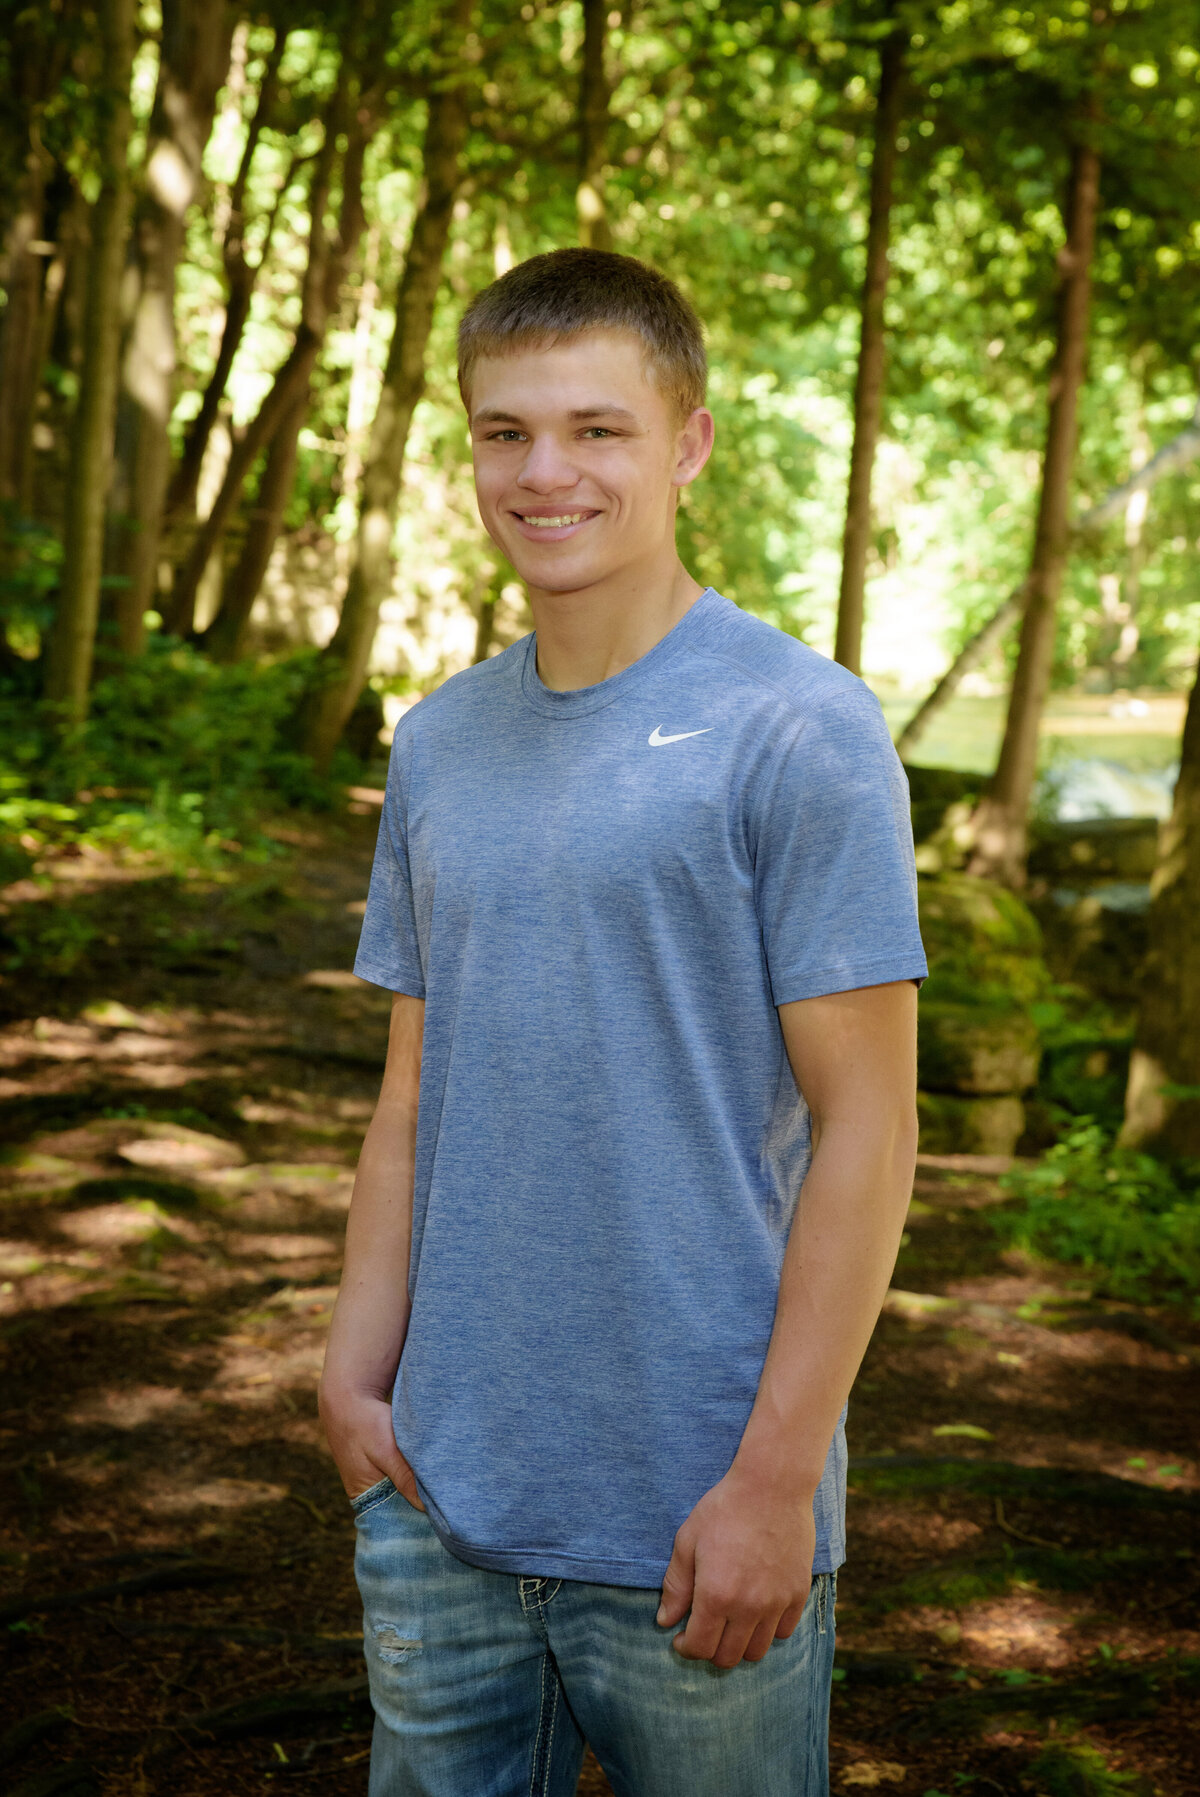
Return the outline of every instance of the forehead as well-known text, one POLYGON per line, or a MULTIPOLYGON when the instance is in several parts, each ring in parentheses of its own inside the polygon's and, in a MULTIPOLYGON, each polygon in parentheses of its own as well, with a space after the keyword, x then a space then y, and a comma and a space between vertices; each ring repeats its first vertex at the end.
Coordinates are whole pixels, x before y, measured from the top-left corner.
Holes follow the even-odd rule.
POLYGON ((473 420, 484 410, 520 415, 528 411, 563 414, 585 410, 601 411, 608 405, 633 412, 650 424, 670 409, 655 380, 641 338, 629 330, 595 329, 555 341, 516 347, 502 355, 479 356, 471 371, 468 407, 473 420))

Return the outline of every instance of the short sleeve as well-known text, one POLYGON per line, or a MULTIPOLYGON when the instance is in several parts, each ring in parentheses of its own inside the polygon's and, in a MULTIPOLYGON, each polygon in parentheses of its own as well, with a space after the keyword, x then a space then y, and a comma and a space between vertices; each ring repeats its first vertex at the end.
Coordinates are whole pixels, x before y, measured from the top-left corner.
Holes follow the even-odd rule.
POLYGON ((398 730, 393 740, 384 799, 362 929, 353 969, 358 977, 392 990, 424 998, 425 988, 408 853, 406 772, 411 750, 411 733, 398 730))
POLYGON ((910 978, 920 987, 928 973, 918 922, 917 884, 907 778, 874 693, 861 681, 826 697, 814 713, 798 721, 789 743, 766 780, 754 813, 753 843, 756 895, 774 1004, 910 978))

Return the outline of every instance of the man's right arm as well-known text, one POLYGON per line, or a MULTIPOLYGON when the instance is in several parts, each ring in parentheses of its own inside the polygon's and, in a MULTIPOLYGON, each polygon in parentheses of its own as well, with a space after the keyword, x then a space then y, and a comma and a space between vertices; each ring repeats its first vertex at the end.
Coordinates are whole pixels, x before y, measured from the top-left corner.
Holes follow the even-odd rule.
POLYGON ((403 993, 393 993, 386 1064, 378 1101, 360 1155, 348 1218, 342 1279, 331 1327, 319 1393, 320 1416, 346 1492, 353 1497, 386 1475, 417 1508, 423 1508, 410 1467, 394 1441, 390 1398, 409 1319, 408 1277, 411 1241, 417 1111, 425 1001, 403 993))

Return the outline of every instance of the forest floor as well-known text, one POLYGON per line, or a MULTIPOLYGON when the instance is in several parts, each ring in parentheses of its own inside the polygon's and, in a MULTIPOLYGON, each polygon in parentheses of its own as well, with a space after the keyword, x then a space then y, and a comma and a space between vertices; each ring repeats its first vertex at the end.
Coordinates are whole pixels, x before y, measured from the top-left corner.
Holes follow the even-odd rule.
MULTIPOLYGON (((129 874, 93 856, 61 863, 49 893, 29 882, 2 895, 9 940, 65 944, 85 929, 89 951, 56 978, 11 971, 0 984, 0 1434, 5 1466, 0 1548, 6 1662, 0 1781, 24 1797, 90 1789, 107 1797, 228 1797, 318 1784, 333 1797, 364 1792, 370 1739, 349 1507, 319 1433, 314 1400, 356 1156, 379 1088, 390 1000, 350 974, 379 812, 365 791, 350 816, 274 828, 288 855, 228 883, 129 874)), ((1097 1300, 1075 1272, 1030 1263, 1001 1248, 990 1224, 997 1164, 923 1156, 895 1284, 851 1404, 850 1560, 840 1575, 832 1745, 833 1792, 878 1789, 905 1797, 1142 1791, 1185 1797, 1200 1790, 1200 1486, 1195 1434, 1200 1394, 1200 1330, 1171 1314, 1097 1300)), ((579 1788, 592 1797, 610 1788, 590 1759, 579 1788)))

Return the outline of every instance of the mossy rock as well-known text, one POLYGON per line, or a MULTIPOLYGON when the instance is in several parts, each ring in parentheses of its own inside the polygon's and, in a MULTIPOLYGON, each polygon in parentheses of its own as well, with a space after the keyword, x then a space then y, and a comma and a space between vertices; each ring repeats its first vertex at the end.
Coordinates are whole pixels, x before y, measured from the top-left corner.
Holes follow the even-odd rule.
POLYGON ((917 1096, 919 1127, 919 1148, 922 1153, 945 1154, 962 1153, 1012 1155, 1025 1127, 1024 1103, 1018 1095, 971 1096, 919 1090, 917 1096))
POLYGON ((932 1091, 987 1095, 1025 1092, 1035 1085, 1038 1075, 1040 1051, 1037 1028, 1029 1014, 1006 1003, 974 1004, 940 999, 935 994, 920 1006, 918 1033, 918 1080, 921 1087, 932 1091))
POLYGON ((1044 959, 1042 930, 1035 916, 1020 897, 991 880, 952 872, 918 875, 919 924, 931 973, 921 1001, 934 1000, 1018 1011, 1047 995, 1051 978, 1044 959))

